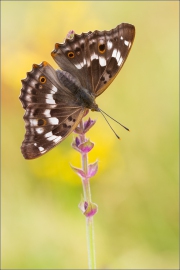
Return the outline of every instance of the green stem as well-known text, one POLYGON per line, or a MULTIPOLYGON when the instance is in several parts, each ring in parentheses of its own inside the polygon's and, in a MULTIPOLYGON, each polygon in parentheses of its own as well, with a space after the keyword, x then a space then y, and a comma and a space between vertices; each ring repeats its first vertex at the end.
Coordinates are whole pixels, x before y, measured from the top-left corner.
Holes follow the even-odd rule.
POLYGON ((89 269, 96 269, 96 265, 95 252, 94 233, 94 230, 93 217, 87 217, 86 220, 86 231, 87 237, 88 253, 88 263, 89 269))
MULTIPOLYGON (((96 269, 95 250, 94 235, 94 231, 93 216, 89 217, 86 217, 86 230, 87 240, 88 258, 88 263, 89 269, 96 269)), ((90 183, 89 178, 85 177, 86 178, 82 178, 83 191, 84 195, 84 202, 85 200, 88 204, 88 206, 91 202, 91 196, 90 183)), ((87 154, 82 154, 82 168, 85 173, 85 175, 87 175, 88 169, 88 158, 87 154)), ((82 143, 86 141, 85 135, 83 134, 81 135, 80 135, 82 143)), ((81 120, 80 126, 83 126, 83 122, 81 120)))

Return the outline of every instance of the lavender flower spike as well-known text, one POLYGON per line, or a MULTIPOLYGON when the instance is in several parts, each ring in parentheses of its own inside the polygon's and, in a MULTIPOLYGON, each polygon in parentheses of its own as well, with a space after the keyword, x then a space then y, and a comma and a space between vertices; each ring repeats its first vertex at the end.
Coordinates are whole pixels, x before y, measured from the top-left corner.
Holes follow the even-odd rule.
MULTIPOLYGON (((81 179, 83 187, 83 198, 79 204, 80 209, 86 218, 87 237, 88 251, 88 260, 90 269, 95 269, 95 254, 94 239, 93 216, 97 213, 98 209, 97 205, 91 201, 90 178, 96 174, 98 170, 98 160, 91 164, 88 164, 88 153, 94 148, 94 143, 85 137, 85 133, 94 125, 96 121, 89 118, 87 121, 83 122, 83 119, 73 132, 79 135, 74 138, 72 143, 72 147, 81 154, 81 158, 82 168, 77 168, 71 165, 72 168, 75 172, 81 179)), ((87 110, 86 114, 89 112, 87 110)))

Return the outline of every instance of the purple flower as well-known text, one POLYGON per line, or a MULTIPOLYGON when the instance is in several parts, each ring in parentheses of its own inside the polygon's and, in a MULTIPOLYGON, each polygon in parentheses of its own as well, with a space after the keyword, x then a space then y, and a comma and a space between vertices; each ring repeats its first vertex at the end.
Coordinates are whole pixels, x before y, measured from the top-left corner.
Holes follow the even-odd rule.
POLYGON ((88 120, 84 122, 84 133, 86 133, 96 122, 96 120, 93 120, 89 118, 88 120))
POLYGON ((76 137, 73 141, 71 145, 74 149, 80 152, 82 151, 79 149, 80 141, 79 137, 76 137))
MULTIPOLYGON (((93 216, 97 213, 98 209, 98 206, 94 203, 91 200, 90 179, 97 173, 98 169, 98 160, 91 164, 88 164, 88 152, 89 152, 93 149, 94 145, 94 143, 90 141, 90 140, 86 138, 85 133, 94 125, 96 121, 89 119, 83 123, 83 119, 76 128, 74 132, 78 134, 78 136, 74 138, 72 143, 72 147, 79 152, 80 152, 81 156, 81 160, 82 168, 77 168, 71 165, 72 168, 75 172, 81 179, 81 180, 83 187, 83 194, 84 198, 81 199, 81 201, 78 206, 86 218, 87 237, 88 247, 88 252, 90 249, 89 255, 92 260, 93 264, 89 263, 89 269, 94 269, 96 268, 92 268, 91 265, 95 266, 94 262, 94 240, 93 233, 94 235, 93 224, 93 216), (92 251, 93 253, 90 252, 92 251)), ((86 114, 88 113, 88 109, 85 113, 86 114)))
POLYGON ((98 169, 98 160, 95 160, 97 161, 93 163, 88 165, 88 173, 87 177, 89 178, 92 177, 97 173, 98 169))
POLYGON ((83 123, 83 126, 79 126, 75 128, 74 132, 81 135, 81 134, 85 134, 96 122, 96 120, 92 120, 90 117, 88 120, 83 123))
POLYGON ((94 143, 93 143, 89 140, 86 141, 86 142, 79 144, 78 148, 80 149, 83 154, 86 153, 88 153, 90 151, 92 151, 90 150, 94 147, 94 143))
POLYGON ((89 140, 86 141, 82 143, 80 142, 80 138, 78 137, 76 137, 73 142, 72 145, 73 148, 83 154, 87 153, 94 147, 94 143, 93 143, 89 140))
POLYGON ((97 161, 91 164, 88 164, 87 170, 87 174, 85 173, 83 169, 77 168, 71 165, 71 167, 75 172, 75 173, 83 179, 87 178, 91 178, 91 177, 95 176, 96 172, 97 174, 98 168, 98 159, 97 161))
POLYGON ((66 38, 67 39, 73 39, 75 34, 75 31, 74 30, 70 30, 67 35, 66 38))
POLYGON ((91 217, 95 215, 97 213, 98 209, 98 208, 97 204, 90 202, 89 204, 87 201, 83 201, 83 199, 79 204, 78 206, 82 212, 86 217, 91 217))
POLYGON ((76 133, 80 134, 74 138, 72 143, 72 147, 76 150, 81 153, 81 156, 82 168, 77 168, 71 165, 72 168, 79 177, 81 178, 83 187, 84 195, 84 199, 82 199, 79 205, 79 207, 85 216, 88 218, 92 217, 96 213, 98 208, 96 204, 91 201, 90 188, 90 178, 94 176, 97 173, 98 169, 98 161, 97 159, 94 163, 88 164, 88 158, 87 154, 93 149, 94 145, 95 144, 85 137, 85 133, 94 125, 96 121, 89 118, 86 122, 81 121, 77 128, 75 129, 75 133, 76 133))

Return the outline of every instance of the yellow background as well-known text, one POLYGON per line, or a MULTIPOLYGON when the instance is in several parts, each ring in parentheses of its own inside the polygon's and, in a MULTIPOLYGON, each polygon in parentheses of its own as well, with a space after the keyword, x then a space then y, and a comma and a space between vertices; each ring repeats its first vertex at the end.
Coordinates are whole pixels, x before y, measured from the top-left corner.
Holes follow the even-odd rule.
POLYGON ((120 73, 110 87, 97 100, 99 107, 130 128, 131 132, 127 132, 115 123, 110 122, 122 140, 118 141, 99 113, 90 113, 91 118, 98 120, 94 128, 87 134, 95 144, 95 148, 90 152, 89 161, 93 162, 99 158, 99 171, 91 181, 92 199, 99 207, 99 213, 94 217, 97 268, 118 269, 178 269, 178 114, 179 34, 178 1, 100 1, 75 2, 47 1, 1 1, 2 75, 2 101, 1 105, 2 117, 2 173, 2 269, 78 269, 87 268, 87 261, 85 219, 77 207, 81 198, 82 190, 80 179, 74 173, 69 165, 80 166, 80 154, 71 148, 72 135, 53 150, 41 157, 31 161, 24 160, 19 149, 25 133, 23 117, 24 111, 19 100, 21 81, 31 69, 33 63, 39 63, 46 59, 54 68, 58 68, 50 55, 56 42, 62 43, 68 31, 72 29, 77 33, 99 30, 110 30, 122 22, 128 22, 136 26, 136 37, 128 59, 120 73))

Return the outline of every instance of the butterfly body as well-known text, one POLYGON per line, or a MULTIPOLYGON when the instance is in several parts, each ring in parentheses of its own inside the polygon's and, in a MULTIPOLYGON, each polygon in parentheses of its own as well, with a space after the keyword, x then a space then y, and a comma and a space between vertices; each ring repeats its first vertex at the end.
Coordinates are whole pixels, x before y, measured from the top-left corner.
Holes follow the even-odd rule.
POLYGON ((76 103, 80 106, 90 109, 94 111, 97 110, 98 107, 96 103, 95 102, 95 96, 92 94, 91 94, 89 90, 81 86, 81 84, 78 79, 74 77, 69 73, 65 71, 59 70, 55 71, 57 72, 58 78, 61 83, 73 93, 74 97, 76 97, 76 103))
POLYGON ((95 98, 101 94, 107 88, 117 75, 122 67, 130 51, 135 35, 135 30, 134 26, 126 23, 122 23, 115 28, 109 31, 98 31, 83 33, 80 35, 74 34, 73 39, 67 38, 64 43, 55 45, 55 48, 51 54, 55 61, 60 66, 61 70, 54 70, 48 63, 44 61, 40 65, 34 64, 32 71, 27 73, 26 79, 22 80, 22 86, 20 98, 24 109, 26 110, 24 117, 26 130, 25 138, 22 144, 21 149, 23 156, 27 159, 33 159, 39 157, 64 140, 77 126, 88 108, 93 111, 100 111, 96 103, 95 98))

